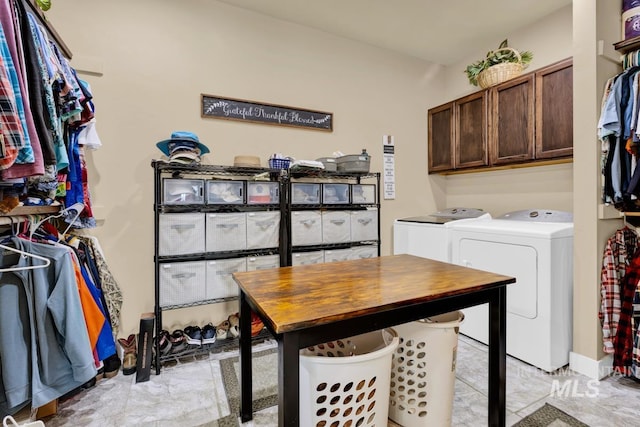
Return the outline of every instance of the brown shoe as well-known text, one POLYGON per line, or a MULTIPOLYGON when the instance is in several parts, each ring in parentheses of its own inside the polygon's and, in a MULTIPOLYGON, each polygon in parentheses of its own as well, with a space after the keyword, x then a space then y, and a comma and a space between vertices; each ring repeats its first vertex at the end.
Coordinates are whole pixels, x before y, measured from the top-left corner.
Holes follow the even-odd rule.
POLYGON ((122 348, 123 352, 123 358, 122 362, 123 372, 124 375, 130 375, 136 372, 137 356, 137 342, 135 334, 131 334, 127 339, 119 338, 118 341, 122 348))

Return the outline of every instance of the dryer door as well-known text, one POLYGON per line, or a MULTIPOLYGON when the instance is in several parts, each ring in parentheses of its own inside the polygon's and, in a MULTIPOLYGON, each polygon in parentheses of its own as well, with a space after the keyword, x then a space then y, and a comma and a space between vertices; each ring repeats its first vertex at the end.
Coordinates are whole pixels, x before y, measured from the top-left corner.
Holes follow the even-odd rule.
POLYGON ((517 283, 507 286, 507 312, 530 319, 537 317, 538 311, 538 255, 536 249, 531 246, 508 243, 467 238, 462 238, 458 243, 460 264, 477 269, 514 277, 517 283))

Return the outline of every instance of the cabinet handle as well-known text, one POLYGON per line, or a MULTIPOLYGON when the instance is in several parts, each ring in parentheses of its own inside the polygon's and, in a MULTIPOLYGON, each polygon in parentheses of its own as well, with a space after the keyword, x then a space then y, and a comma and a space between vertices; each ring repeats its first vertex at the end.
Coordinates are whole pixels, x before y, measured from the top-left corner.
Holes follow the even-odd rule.
POLYGON ((300 221, 300 223, 306 226, 313 226, 311 225, 315 224, 316 220, 310 219, 306 219, 308 220, 304 220, 300 221))
POLYGON ((345 223, 345 220, 330 220, 331 223, 337 225, 341 225, 345 223))
POLYGON ((358 219, 358 223, 362 224, 363 225, 368 225, 373 220, 370 218, 360 218, 362 219, 358 219))
POLYGON ((229 229, 237 228, 238 226, 238 224, 217 224, 216 227, 219 228, 231 228, 229 229))
POLYGON ((221 276, 229 276, 233 273, 237 271, 234 270, 230 271, 220 270, 218 271, 216 271, 216 275, 221 276))
POLYGON ((174 229, 177 231, 181 231, 195 228, 195 224, 174 224, 176 225, 171 225, 170 228, 174 229))
POLYGON ((275 223, 275 222, 271 220, 269 221, 256 221, 256 225, 264 230, 274 225, 275 223))
POLYGON ((171 276, 172 278, 177 279, 187 279, 195 277, 197 275, 194 273, 178 273, 180 274, 175 274, 171 276))

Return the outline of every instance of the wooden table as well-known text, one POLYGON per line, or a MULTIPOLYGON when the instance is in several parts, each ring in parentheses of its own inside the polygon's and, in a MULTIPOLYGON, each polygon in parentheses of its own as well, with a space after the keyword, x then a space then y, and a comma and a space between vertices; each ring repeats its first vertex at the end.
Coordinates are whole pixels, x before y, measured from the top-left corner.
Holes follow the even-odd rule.
POLYGON ((299 426, 299 350, 320 343, 368 332, 483 303, 489 303, 489 373, 488 420, 490 426, 505 426, 506 333, 506 285, 515 282, 514 278, 408 255, 396 255, 357 260, 237 273, 233 275, 240 288, 240 352, 241 418, 244 423, 252 418, 251 309, 257 313, 278 342, 279 426, 299 426))

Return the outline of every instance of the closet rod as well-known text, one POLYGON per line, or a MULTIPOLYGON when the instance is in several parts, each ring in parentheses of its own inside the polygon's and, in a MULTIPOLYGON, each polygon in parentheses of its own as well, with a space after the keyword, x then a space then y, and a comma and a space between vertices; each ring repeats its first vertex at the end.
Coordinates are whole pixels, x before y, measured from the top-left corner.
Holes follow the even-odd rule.
POLYGON ((19 206, 10 211, 9 214, 0 215, 0 225, 8 225, 29 220, 28 215, 46 215, 60 212, 64 207, 60 204, 55 205, 41 206, 19 206))
POLYGON ((49 33, 56 43, 58 47, 69 61, 72 57, 72 54, 70 50, 63 40, 59 35, 51 23, 47 19, 43 11, 36 5, 35 0, 21 0, 29 6, 34 14, 37 18, 41 25, 45 27, 49 33))

